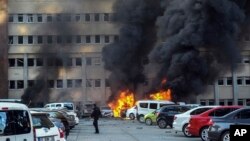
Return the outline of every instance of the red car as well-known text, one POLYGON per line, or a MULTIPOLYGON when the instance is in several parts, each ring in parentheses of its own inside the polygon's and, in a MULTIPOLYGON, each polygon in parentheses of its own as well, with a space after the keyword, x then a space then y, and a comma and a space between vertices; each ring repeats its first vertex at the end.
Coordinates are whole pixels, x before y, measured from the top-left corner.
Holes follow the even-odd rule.
POLYGON ((212 123, 210 121, 211 117, 220 117, 225 115, 233 111, 242 107, 243 106, 220 106, 211 109, 198 115, 194 115, 190 117, 188 128, 188 132, 194 136, 200 136, 203 141, 206 141, 208 136, 207 132, 208 128, 212 123))

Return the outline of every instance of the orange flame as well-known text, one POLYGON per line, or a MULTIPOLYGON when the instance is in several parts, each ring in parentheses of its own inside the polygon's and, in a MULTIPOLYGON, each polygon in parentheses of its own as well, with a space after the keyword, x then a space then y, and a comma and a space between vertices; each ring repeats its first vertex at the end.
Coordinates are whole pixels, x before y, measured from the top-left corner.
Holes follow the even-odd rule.
POLYGON ((133 106, 135 101, 134 98, 134 94, 128 90, 124 90, 126 91, 121 91, 117 101, 112 101, 112 102, 108 104, 111 108, 113 111, 114 117, 121 117, 122 112, 121 114, 121 112, 127 109, 132 107, 133 106))
POLYGON ((169 89, 167 90, 162 90, 160 91, 149 95, 150 99, 157 100, 171 100, 171 90, 169 89))

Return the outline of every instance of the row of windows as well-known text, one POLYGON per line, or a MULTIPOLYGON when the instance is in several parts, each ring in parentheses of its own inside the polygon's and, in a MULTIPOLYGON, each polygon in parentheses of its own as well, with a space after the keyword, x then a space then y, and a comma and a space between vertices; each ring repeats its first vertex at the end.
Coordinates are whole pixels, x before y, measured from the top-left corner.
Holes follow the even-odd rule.
POLYGON ((116 35, 73 35, 64 35, 66 36, 59 35, 46 35, 48 36, 40 35, 36 36, 32 35, 27 35, 29 36, 8 36, 8 44, 82 44, 87 43, 85 44, 96 43, 108 43, 119 40, 119 37, 116 35))
MULTIPOLYGON (((219 105, 223 105, 221 106, 226 105, 235 105, 233 103, 233 99, 220 99, 219 101, 219 105)), ((215 105, 215 100, 213 99, 209 99, 207 100, 201 99, 200 102, 201 105, 215 105)), ((250 99, 238 99, 237 104, 240 105, 246 105, 243 103, 247 103, 250 102, 250 99)))
POLYGON ((71 14, 67 13, 63 14, 40 14, 42 13, 36 14, 32 13, 28 14, 23 14, 19 13, 21 14, 9 14, 9 19, 8 21, 12 23, 34 23, 49 22, 47 23, 54 22, 90 22, 92 21, 97 22, 104 21, 106 22, 111 21, 111 13, 85 13, 71 14))
MULTIPOLYGON (((219 78, 218 81, 218 85, 222 85, 220 86, 225 85, 232 85, 233 82, 232 77, 228 77, 224 78, 219 78)), ((237 77, 237 85, 250 85, 250 77, 248 76, 246 77, 237 77)))
MULTIPOLYGON (((81 88, 82 86, 82 79, 68 79, 66 80, 66 84, 63 83, 63 80, 59 79, 60 80, 48 80, 47 83, 47 87, 50 88, 81 88)), ((23 89, 24 87, 24 80, 9 80, 9 89, 23 89)), ((93 87, 98 88, 102 86, 101 79, 86 79, 86 87, 90 88, 93 87)), ((33 86, 37 83, 43 83, 38 81, 40 80, 29 80, 27 81, 28 87, 32 87, 33 86)), ((105 81, 105 87, 110 87, 109 81, 106 78, 105 81)))
MULTIPOLYGON (((82 58, 78 57, 74 58, 61 59, 41 58, 28 58, 27 61, 27 66, 30 67, 34 67, 47 66, 51 67, 55 66, 59 67, 64 66, 73 67, 82 66, 83 62, 82 63, 82 58)), ((10 67, 24 67, 24 58, 10 58, 9 60, 8 58, 9 66, 10 67)), ((99 57, 86 57, 85 59, 85 63, 87 66, 91 66, 92 65, 97 66, 101 65, 101 58, 99 57)))

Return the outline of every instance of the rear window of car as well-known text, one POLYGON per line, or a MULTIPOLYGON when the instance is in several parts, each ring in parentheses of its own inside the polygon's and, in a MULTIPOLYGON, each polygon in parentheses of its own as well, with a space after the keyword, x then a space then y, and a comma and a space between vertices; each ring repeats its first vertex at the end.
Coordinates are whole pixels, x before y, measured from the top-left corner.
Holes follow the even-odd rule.
POLYGON ((217 109, 210 113, 209 116, 211 116, 220 117, 225 115, 239 108, 223 108, 221 109, 217 109))
POLYGON ((22 134, 26 134, 31 132, 31 124, 28 111, 22 110, 10 110, 6 111, 0 111, 0 136, 11 135, 22 134))
POLYGON ((197 109, 191 112, 190 115, 197 115, 202 113, 210 109, 213 109, 211 108, 199 108, 201 109, 197 109))
POLYGON ((73 104, 64 104, 64 107, 68 109, 66 110, 73 110, 73 104))
POLYGON ((148 103, 141 103, 138 105, 142 108, 148 108, 148 103))
POLYGON ((49 128, 54 127, 54 125, 46 115, 40 114, 33 114, 32 116, 33 126, 36 128, 43 128, 41 127, 49 128))

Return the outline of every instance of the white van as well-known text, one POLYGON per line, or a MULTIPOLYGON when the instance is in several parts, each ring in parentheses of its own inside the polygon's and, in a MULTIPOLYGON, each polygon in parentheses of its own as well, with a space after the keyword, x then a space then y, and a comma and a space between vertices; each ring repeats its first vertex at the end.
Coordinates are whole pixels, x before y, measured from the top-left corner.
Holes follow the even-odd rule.
POLYGON ((68 112, 67 112, 69 115, 73 115, 75 119, 76 124, 80 123, 79 122, 79 118, 77 117, 76 108, 73 102, 60 102, 56 103, 49 103, 44 106, 44 108, 46 108, 51 110, 58 109, 66 108, 68 112))
POLYGON ((167 105, 171 105, 175 104, 174 102, 165 100, 140 100, 136 102, 137 114, 137 118, 140 122, 144 122, 144 115, 148 114, 147 113, 155 111, 157 109, 161 108, 163 106, 167 105))
POLYGON ((31 115, 27 106, 23 104, 19 103, 7 102, 0 102, 0 141, 34 141, 34 133, 32 119, 31 115))

